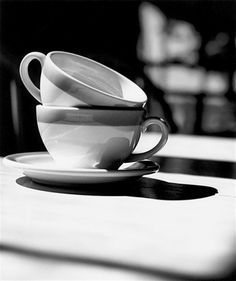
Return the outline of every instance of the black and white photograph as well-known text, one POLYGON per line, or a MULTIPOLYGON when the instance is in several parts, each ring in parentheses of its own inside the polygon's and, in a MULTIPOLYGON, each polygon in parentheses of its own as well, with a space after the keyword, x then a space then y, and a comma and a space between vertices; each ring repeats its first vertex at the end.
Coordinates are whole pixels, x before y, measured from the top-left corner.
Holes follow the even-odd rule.
POLYGON ((94 281, 236 281, 236 0, 0 0, 0 281, 59 281, 63 280, 94 281))

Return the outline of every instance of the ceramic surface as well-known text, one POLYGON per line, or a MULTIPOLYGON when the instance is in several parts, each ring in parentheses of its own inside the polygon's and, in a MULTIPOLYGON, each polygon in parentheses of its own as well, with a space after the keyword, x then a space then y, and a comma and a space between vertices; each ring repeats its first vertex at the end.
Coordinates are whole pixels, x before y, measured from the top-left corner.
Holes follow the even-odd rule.
POLYGON ((54 51, 45 55, 39 52, 32 52, 25 56, 22 61, 20 67, 20 75, 24 84, 30 93, 39 101, 45 105, 66 106, 80 106, 85 104, 89 105, 108 106, 115 106, 143 107, 147 100, 146 94, 137 85, 127 78, 119 73, 95 61, 85 57, 66 52, 54 51), (30 62, 35 59, 40 62, 42 69, 40 81, 40 90, 35 86, 30 77, 28 71, 28 67, 30 62))
POLYGON ((136 179, 141 177, 145 175, 153 173, 159 170, 159 165, 151 161, 144 161, 138 162, 131 164, 125 164, 118 170, 108 171, 104 169, 69 169, 65 167, 58 166, 53 160, 49 154, 45 152, 35 152, 31 153, 22 153, 9 155, 4 158, 3 163, 7 166, 17 168, 22 170, 25 175, 29 177, 34 181, 41 183, 53 185, 83 184, 95 184, 113 182, 122 181, 132 179, 136 179))
POLYGON ((61 165, 68 165, 68 167, 85 168, 93 168, 116 169, 124 162, 132 162, 148 158, 161 149, 165 144, 167 140, 168 134, 167 126, 163 120, 158 118, 145 118, 145 111, 142 109, 119 109, 115 108, 111 109, 100 109, 63 107, 53 107, 37 105, 37 119, 39 131, 46 148, 56 162, 61 165), (161 127, 162 133, 161 139, 157 141, 155 146, 151 149, 142 153, 136 154, 132 154, 140 138, 141 132, 146 130, 150 124, 155 124, 161 127))

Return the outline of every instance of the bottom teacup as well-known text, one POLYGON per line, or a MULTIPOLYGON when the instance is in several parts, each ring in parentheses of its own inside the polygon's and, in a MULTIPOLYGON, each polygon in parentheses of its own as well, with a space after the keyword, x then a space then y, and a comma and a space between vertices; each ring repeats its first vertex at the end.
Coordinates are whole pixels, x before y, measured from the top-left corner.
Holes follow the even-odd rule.
POLYGON ((166 143, 168 136, 168 129, 165 121, 159 118, 145 118, 145 109, 139 108, 91 108, 82 107, 78 108, 72 107, 60 107, 37 105, 37 121, 40 134, 43 142, 49 153, 58 165, 70 168, 83 168, 118 169, 121 164, 125 162, 132 162, 148 158, 161 149, 166 143), (151 149, 145 152, 134 154, 132 153, 139 141, 141 135, 151 124, 156 124, 161 128, 162 136, 156 145, 151 149))

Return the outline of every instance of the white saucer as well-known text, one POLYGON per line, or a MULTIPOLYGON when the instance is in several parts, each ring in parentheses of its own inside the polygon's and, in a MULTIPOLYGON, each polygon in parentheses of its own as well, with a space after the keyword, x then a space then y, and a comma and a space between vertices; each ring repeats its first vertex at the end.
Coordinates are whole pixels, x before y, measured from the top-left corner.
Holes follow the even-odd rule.
POLYGON ((67 169, 60 166, 57 166, 51 157, 47 152, 33 152, 31 153, 22 153, 9 155, 4 158, 3 161, 4 164, 9 167, 14 167, 23 170, 24 175, 28 176, 34 181, 40 183, 54 185, 79 184, 99 184, 104 183, 115 182, 139 178, 145 175, 153 173, 159 170, 159 165, 153 162, 148 160, 140 161, 133 163, 125 163, 117 170, 93 169, 67 169))

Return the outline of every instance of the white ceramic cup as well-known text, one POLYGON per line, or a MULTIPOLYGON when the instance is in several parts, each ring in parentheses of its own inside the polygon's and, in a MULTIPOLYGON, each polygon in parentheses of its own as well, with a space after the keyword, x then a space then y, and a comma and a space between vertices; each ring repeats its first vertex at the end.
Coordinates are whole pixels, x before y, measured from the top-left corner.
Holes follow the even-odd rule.
POLYGON ((32 52, 26 55, 22 60, 20 66, 20 75, 23 82, 28 91, 40 102, 44 105, 55 106, 76 106, 87 105, 100 106, 143 107, 147 100, 146 94, 133 82, 119 73, 95 61, 85 57, 66 52, 58 51, 54 51, 45 55, 39 52, 32 52), (29 75, 29 65, 31 61, 35 59, 39 61, 42 68, 40 80, 40 89, 33 83, 29 75))
POLYGON ((157 118, 145 118, 145 109, 139 108, 86 108, 60 107, 39 105, 36 107, 37 117, 37 123, 42 140, 49 153, 57 164, 65 167, 84 168, 117 169, 124 162, 134 162, 138 160, 142 160, 150 157, 164 146, 168 138, 168 128, 164 120, 157 118), (141 135, 151 124, 155 124, 159 126, 161 130, 161 138, 157 140, 157 144, 148 151, 136 154, 132 154, 139 141, 141 135))

